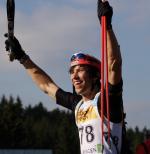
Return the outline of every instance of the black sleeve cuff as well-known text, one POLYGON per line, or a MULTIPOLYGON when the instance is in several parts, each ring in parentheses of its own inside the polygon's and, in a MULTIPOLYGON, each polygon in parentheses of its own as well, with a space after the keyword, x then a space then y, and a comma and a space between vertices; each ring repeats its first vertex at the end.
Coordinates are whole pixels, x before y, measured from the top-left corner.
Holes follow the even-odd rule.
POLYGON ((122 92, 123 88, 122 90, 123 84, 123 80, 121 78, 121 80, 117 85, 113 85, 109 83, 109 93, 112 94, 117 94, 121 92, 122 92))
POLYGON ((112 122, 118 123, 122 121, 123 109, 123 104, 122 95, 123 83, 122 78, 121 80, 117 85, 113 85, 109 84, 109 95, 110 111, 110 118, 112 122))

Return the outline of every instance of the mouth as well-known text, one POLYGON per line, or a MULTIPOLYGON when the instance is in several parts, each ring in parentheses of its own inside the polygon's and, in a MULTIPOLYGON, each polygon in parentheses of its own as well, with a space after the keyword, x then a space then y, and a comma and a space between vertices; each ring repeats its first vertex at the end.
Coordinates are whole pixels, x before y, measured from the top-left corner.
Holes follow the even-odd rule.
POLYGON ((75 87, 77 87, 81 85, 82 81, 78 80, 79 81, 74 81, 73 83, 75 87))

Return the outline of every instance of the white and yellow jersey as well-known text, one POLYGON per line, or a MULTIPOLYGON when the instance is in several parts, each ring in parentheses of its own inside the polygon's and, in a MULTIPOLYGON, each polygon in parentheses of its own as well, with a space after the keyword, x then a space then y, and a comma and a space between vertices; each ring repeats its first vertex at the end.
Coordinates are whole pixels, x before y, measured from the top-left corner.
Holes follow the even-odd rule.
POLYGON ((122 135, 122 123, 116 123, 110 122, 111 135, 110 139, 110 143, 108 145, 107 139, 108 139, 107 120, 105 117, 104 122, 104 136, 103 140, 104 142, 102 147, 102 140, 101 123, 102 121, 100 115, 98 111, 98 106, 97 104, 100 93, 97 93, 97 94, 94 99, 86 102, 84 102, 81 100, 76 107, 75 112, 75 116, 76 122, 78 129, 79 133, 80 143, 81 154, 119 154, 121 149, 122 135))

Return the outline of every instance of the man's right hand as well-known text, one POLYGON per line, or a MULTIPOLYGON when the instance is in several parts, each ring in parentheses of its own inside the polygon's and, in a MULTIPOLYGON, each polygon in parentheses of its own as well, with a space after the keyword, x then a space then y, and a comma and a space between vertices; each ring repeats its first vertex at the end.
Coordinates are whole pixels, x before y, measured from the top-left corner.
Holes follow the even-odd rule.
MULTIPOLYGON (((7 33, 3 35, 8 39, 6 39, 5 44, 6 51, 9 51, 7 52, 11 51, 11 54, 9 54, 10 57, 12 53, 14 59, 16 59, 20 61, 25 57, 27 57, 26 53, 24 51, 21 46, 19 42, 16 38, 16 37, 9 39, 8 38, 8 34, 7 33)), ((11 57, 10 58, 11 60, 11 57)))

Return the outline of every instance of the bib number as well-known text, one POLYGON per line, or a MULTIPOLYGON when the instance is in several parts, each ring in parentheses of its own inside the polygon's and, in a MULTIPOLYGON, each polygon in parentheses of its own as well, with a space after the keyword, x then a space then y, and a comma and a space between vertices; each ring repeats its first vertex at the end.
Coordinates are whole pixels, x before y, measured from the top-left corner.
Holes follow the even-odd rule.
POLYGON ((89 143, 93 141, 95 137, 94 136, 94 128, 90 125, 86 126, 85 127, 83 126, 79 128, 79 133, 81 145, 83 143, 83 139, 87 140, 85 141, 89 143))

